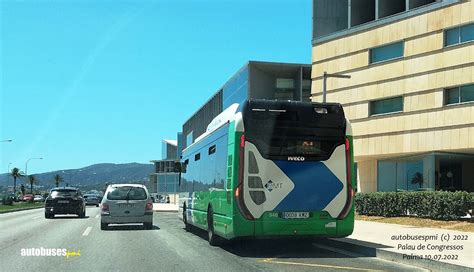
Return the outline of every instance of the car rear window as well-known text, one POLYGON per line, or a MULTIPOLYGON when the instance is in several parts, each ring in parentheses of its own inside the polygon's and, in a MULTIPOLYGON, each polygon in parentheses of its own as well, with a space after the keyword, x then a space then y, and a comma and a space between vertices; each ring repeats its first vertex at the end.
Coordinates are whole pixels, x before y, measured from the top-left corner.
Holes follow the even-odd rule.
POLYGON ((147 195, 145 189, 138 187, 126 186, 122 186, 124 187, 113 187, 111 191, 107 194, 107 199, 112 200, 143 200, 147 199, 147 195))
POLYGON ((78 196, 78 191, 76 190, 55 190, 51 192, 51 197, 68 197, 73 196, 71 197, 78 196))

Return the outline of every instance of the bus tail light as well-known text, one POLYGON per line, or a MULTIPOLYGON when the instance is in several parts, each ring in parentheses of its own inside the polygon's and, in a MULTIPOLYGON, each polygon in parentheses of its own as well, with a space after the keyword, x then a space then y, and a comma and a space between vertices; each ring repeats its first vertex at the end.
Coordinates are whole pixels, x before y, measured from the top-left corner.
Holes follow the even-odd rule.
POLYGON ((238 207, 242 215, 248 220, 254 220, 254 218, 250 213, 249 211, 245 205, 243 197, 244 173, 244 154, 245 140, 245 136, 243 133, 240 138, 239 159, 239 169, 238 184, 235 190, 235 196, 237 204, 238 207))
POLYGON ((345 142, 345 149, 346 165, 347 195, 346 204, 341 212, 338 217, 338 219, 342 219, 346 217, 349 213, 351 209, 354 196, 354 191, 352 185, 352 172, 351 149, 350 142, 348 137, 346 137, 345 142))

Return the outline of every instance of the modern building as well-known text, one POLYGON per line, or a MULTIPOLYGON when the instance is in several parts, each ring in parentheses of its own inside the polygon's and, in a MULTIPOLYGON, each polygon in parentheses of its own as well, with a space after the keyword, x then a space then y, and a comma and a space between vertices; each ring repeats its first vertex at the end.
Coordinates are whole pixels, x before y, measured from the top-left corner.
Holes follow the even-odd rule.
MULTIPOLYGON (((274 63, 269 62, 249 61, 216 92, 212 97, 187 120, 183 125, 182 142, 178 139, 178 145, 184 149, 195 141, 197 137, 204 133, 209 123, 220 113, 234 103, 239 103, 247 99, 267 99, 305 101, 310 101, 311 97, 311 65, 305 64, 274 63)), ((178 154, 182 150, 180 147, 178 154)))
MULTIPOLYGON (((164 195, 168 194, 172 194, 178 192, 179 187, 179 173, 175 172, 175 162, 180 160, 177 152, 178 148, 176 140, 162 140, 162 160, 154 160, 150 161, 155 165, 155 173, 150 174, 150 181, 148 186, 148 190, 152 193, 156 193, 164 195)), ((180 135, 178 132, 178 139, 180 135)))
POLYGON ((341 102, 353 128, 355 157, 358 171, 358 190, 363 192, 409 190, 459 190, 474 192, 474 1, 446 0, 313 0, 312 101, 322 101, 323 72, 350 75, 351 79, 327 78, 327 102, 341 102))

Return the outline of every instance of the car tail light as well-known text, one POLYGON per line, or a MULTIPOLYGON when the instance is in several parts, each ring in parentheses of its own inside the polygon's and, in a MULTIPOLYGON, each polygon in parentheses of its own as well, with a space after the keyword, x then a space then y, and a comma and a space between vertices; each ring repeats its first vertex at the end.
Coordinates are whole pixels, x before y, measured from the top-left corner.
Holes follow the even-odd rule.
POLYGON ((243 133, 240 138, 239 160, 239 168, 238 183, 237 187, 235 191, 235 196, 237 204, 238 207, 241 213, 246 219, 250 220, 254 220, 254 217, 252 216, 247 208, 244 203, 243 196, 244 171, 244 154, 245 140, 245 136, 243 133))
POLYGON ((146 204, 145 212, 146 211, 153 211, 153 203, 150 202, 146 204))
POLYGON ((350 140, 346 136, 345 145, 346 169, 347 183, 347 198, 346 203, 343 209, 340 214, 339 213, 338 219, 342 219, 346 217, 349 213, 351 209, 354 196, 354 191, 352 185, 352 170, 351 151, 350 140))
POLYGON ((105 204, 102 204, 101 208, 102 212, 109 212, 109 205, 104 203, 105 204))

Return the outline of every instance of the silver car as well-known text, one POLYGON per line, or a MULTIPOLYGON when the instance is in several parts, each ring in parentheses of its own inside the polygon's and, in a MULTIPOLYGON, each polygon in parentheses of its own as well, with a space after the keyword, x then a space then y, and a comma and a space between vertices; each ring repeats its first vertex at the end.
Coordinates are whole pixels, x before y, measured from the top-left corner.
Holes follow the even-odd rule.
POLYGON ((152 229, 153 225, 153 203, 146 187, 139 184, 116 184, 112 185, 109 185, 105 193, 101 203, 101 229, 103 230, 108 229, 108 224, 135 223, 143 223, 144 229, 152 229))
POLYGON ((90 194, 84 194, 83 197, 85 199, 86 203, 86 205, 96 205, 94 206, 98 207, 100 203, 99 200, 99 199, 96 195, 90 194))

